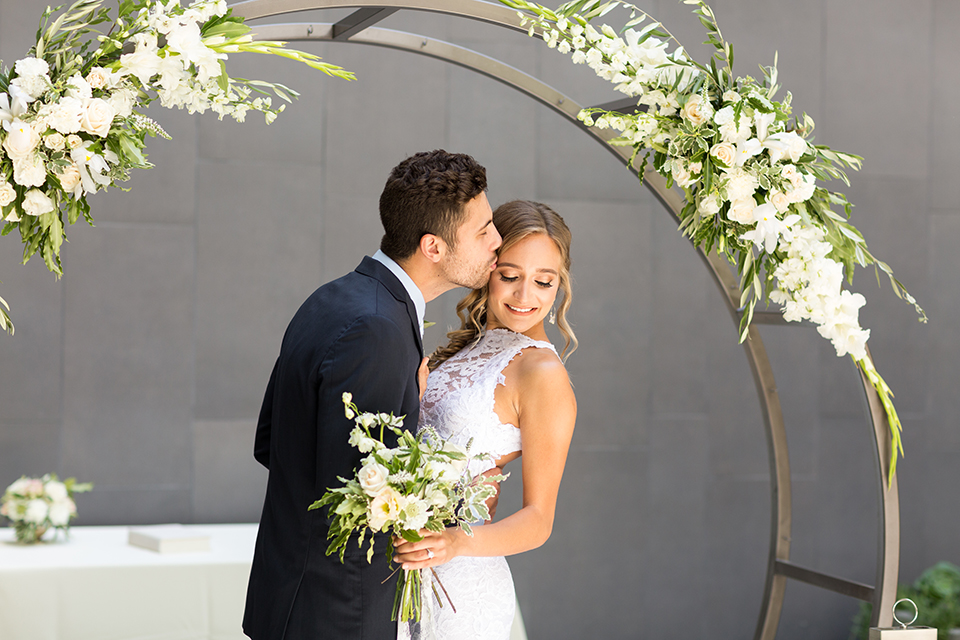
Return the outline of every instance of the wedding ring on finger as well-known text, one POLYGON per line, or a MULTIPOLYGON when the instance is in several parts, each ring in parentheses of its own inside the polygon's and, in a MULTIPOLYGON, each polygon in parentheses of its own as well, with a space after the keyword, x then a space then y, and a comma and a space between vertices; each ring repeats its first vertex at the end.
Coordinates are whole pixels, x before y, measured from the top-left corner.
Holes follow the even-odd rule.
POLYGON ((427 559, 433 559, 435 555, 434 551, 431 549, 427 549, 427 559))

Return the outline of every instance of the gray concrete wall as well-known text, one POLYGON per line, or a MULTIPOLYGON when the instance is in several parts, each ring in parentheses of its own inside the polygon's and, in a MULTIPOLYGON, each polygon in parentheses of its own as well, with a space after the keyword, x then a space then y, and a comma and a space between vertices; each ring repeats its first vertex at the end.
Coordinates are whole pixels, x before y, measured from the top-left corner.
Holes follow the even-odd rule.
MULTIPOLYGON (((764 579, 770 503, 766 446, 753 381, 721 296, 663 209, 609 153, 561 118, 487 78, 417 56, 352 45, 303 45, 359 74, 356 84, 332 80, 283 60, 236 58, 233 75, 279 80, 303 94, 270 128, 257 117, 243 125, 151 107, 150 112, 175 138, 151 141, 148 151, 157 168, 134 175, 128 193, 117 190, 91 198, 96 229, 75 225, 64 248, 65 277, 57 283, 37 259, 19 267, 20 247, 11 237, 0 241, 0 294, 13 304, 16 337, 0 336, 0 483, 51 470, 97 483, 79 502, 79 524, 256 521, 267 475, 250 456, 255 418, 284 327, 297 306, 316 286, 353 268, 379 241, 376 200, 390 167, 413 152, 439 147, 471 153, 489 168, 491 203, 519 197, 545 201, 566 217, 574 233, 575 300, 572 315, 582 346, 568 364, 581 408, 552 538, 542 549, 510 559, 530 638, 746 638, 752 635, 764 579)), ((960 444, 958 405, 960 210, 957 56, 960 7, 954 0, 716 1, 723 33, 736 45, 738 75, 750 74, 779 51, 781 81, 818 124, 816 140, 867 158, 846 193, 856 205, 855 223, 930 313, 927 327, 868 271, 859 272, 854 286, 869 298, 862 315, 877 364, 897 394, 908 457, 901 463, 902 577, 908 582, 939 559, 958 563, 960 444)), ((856 374, 811 328, 763 328, 785 407, 794 483, 794 559, 807 565, 870 583, 876 554, 876 507, 868 435, 856 374)), ((542 44, 502 30, 426 14, 400 13, 382 26, 425 33, 486 51, 540 77, 586 105, 616 98, 606 84, 542 44)), ((790 583, 778 638, 846 638, 856 601, 790 583)), ((0 58, 10 65, 30 47, 41 5, 23 0, 0 0, 0 58)), ((697 56, 705 58, 701 29, 683 4, 657 0, 647 3, 697 56)), ((428 344, 439 344, 457 298, 453 291, 428 306, 428 344)), ((503 513, 519 505, 520 470, 504 487, 503 513)))

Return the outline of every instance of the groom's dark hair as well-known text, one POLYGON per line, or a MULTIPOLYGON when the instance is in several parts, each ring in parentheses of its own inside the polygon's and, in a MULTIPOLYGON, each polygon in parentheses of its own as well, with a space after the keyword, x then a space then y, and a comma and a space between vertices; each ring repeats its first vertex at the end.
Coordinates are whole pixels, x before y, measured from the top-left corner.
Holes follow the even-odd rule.
POLYGON ((416 251, 423 236, 429 233, 441 237, 451 249, 455 248, 458 229, 463 222, 465 205, 484 191, 487 185, 485 168, 469 155, 449 153, 443 150, 418 153, 404 160, 392 170, 380 197, 380 216, 385 232, 379 249, 396 261, 408 258, 416 251))

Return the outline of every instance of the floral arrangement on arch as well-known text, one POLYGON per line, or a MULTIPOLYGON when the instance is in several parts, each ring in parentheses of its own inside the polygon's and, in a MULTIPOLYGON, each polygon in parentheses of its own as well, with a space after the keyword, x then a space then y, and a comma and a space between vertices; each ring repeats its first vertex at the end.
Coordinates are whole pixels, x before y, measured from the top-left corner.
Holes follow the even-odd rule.
MULTIPOLYGON (((280 84, 230 77, 225 64, 230 53, 245 52, 278 55, 302 62, 329 75, 351 80, 354 75, 311 54, 285 48, 283 42, 254 40, 249 27, 231 13, 224 0, 198 0, 183 8, 177 0, 119 0, 115 20, 101 0, 79 0, 55 17, 62 7, 44 10, 36 42, 26 57, 16 61, 12 69, 0 69, 0 235, 18 231, 24 246, 23 262, 39 253, 50 271, 61 276, 60 250, 65 237, 64 223, 73 224, 82 216, 92 225, 88 196, 128 179, 131 168, 150 168, 144 152, 146 135, 170 138, 156 122, 137 112, 159 98, 161 106, 199 113, 210 111, 242 122, 249 111, 262 112, 269 124, 286 106, 273 107, 271 93, 287 102, 298 93, 280 84)), ((0 297, 0 328, 13 333, 8 304, 0 297)))
POLYGON ((56 474, 46 474, 40 478, 21 477, 5 489, 0 507, 0 513, 12 522, 17 542, 24 544, 38 543, 45 533, 52 528, 58 533, 62 530, 66 535, 71 520, 76 516, 77 510, 74 498, 75 493, 91 491, 93 483, 77 483, 74 477, 60 482, 56 474))
POLYGON ((714 250, 726 256, 739 272, 742 305, 741 342, 745 339, 757 302, 772 301, 781 305, 787 321, 809 320, 834 347, 838 356, 850 355, 877 391, 887 415, 892 437, 890 480, 895 472, 898 452, 902 455, 901 424, 892 400, 893 393, 875 368, 866 346, 871 331, 860 326, 857 314, 866 301, 862 294, 843 289, 844 279, 851 284, 855 265, 873 265, 887 274, 896 294, 914 306, 924 323, 925 314, 887 266, 868 251, 863 235, 848 221, 852 206, 843 194, 818 186, 817 182, 839 179, 849 186, 846 169, 860 169, 862 157, 807 142, 815 124, 807 114, 795 118, 789 91, 779 102, 776 61, 757 79, 732 75, 733 46, 724 40, 712 9, 701 0, 685 0, 707 31, 707 41, 716 51, 707 65, 690 59, 674 36, 639 7, 621 0, 579 0, 566 3, 554 10, 528 0, 500 0, 515 9, 531 37, 539 33, 548 46, 572 57, 572 63, 588 65, 597 75, 613 83, 616 90, 636 100, 636 109, 625 113, 585 108, 578 116, 586 125, 620 132, 610 143, 634 148, 630 163, 642 178, 648 162, 667 180, 667 187, 680 186, 687 201, 679 215, 681 232, 705 252, 714 250), (619 32, 606 24, 597 29, 590 23, 619 6, 630 11, 630 19, 619 32))

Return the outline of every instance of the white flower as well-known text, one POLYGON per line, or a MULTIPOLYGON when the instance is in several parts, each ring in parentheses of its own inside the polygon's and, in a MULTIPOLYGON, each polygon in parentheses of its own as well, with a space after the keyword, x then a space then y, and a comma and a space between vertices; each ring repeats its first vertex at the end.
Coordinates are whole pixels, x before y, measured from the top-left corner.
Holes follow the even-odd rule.
POLYGON ((45 500, 39 499, 33 499, 28 502, 26 508, 24 515, 24 521, 35 524, 41 524, 47 519, 48 511, 48 506, 45 500))
POLYGON ((779 162, 784 156, 788 157, 792 162, 797 162, 807 150, 808 147, 806 141, 795 132, 783 132, 770 135, 764 142, 764 146, 768 149, 772 164, 779 162))
POLYGON ((696 127, 698 127, 709 120, 713 113, 712 107, 708 101, 703 99, 698 93, 689 97, 684 105, 681 113, 683 117, 696 127))
POLYGON ((714 145, 710 150, 710 155, 714 157, 723 167, 728 169, 733 167, 735 164, 737 155, 735 146, 728 142, 722 142, 714 145))
POLYGON ((83 140, 79 136, 71 134, 66 137, 67 146, 71 149, 75 149, 83 145, 83 140))
POLYGON ((11 159, 15 160, 27 158, 31 155, 40 142, 40 137, 31 124, 15 118, 11 123, 5 123, 4 128, 8 131, 2 146, 7 152, 11 159))
POLYGON ((757 139, 762 142, 767 139, 769 126, 775 122, 776 117, 776 113, 773 112, 767 113, 758 112, 755 113, 754 120, 757 133, 757 139))
POLYGON ((43 107, 41 113, 45 118, 49 126, 64 135, 77 133, 81 128, 81 119, 84 111, 82 100, 70 97, 63 97, 57 102, 43 107))
POLYGON ((116 112, 113 106, 103 99, 98 98, 94 98, 87 101, 84 107, 81 119, 81 129, 86 132, 101 137, 106 137, 110 130, 111 125, 116 112))
POLYGON ((737 103, 741 100, 741 96, 737 92, 732 90, 727 90, 729 91, 724 92, 721 99, 725 102, 737 103))
POLYGON ((56 174, 64 191, 73 195, 75 199, 79 199, 83 194, 80 169, 76 164, 72 162, 64 169, 62 173, 56 174))
POLYGON ((753 220, 753 215, 757 205, 753 197, 750 197, 732 201, 727 213, 728 219, 743 224, 750 224, 753 220))
POLYGON ((113 88, 119 81, 121 77, 119 73, 113 72, 102 67, 97 66, 92 68, 88 73, 85 80, 92 89, 106 89, 113 88))
POLYGON ((44 60, 33 57, 27 57, 17 61, 14 67, 17 75, 21 77, 40 76, 49 74, 49 64, 44 60))
POLYGON ((749 172, 741 168, 737 168, 732 171, 728 172, 725 187, 727 198, 731 201, 743 200, 752 197, 759 185, 757 178, 749 172))
POLYGON ((93 141, 88 141, 71 151, 71 158, 79 169, 83 188, 86 193, 95 193, 99 186, 105 186, 110 183, 110 179, 102 174, 109 171, 108 159, 115 162, 117 159, 115 154, 108 150, 101 156, 91 149, 93 141))
POLYGON ((133 89, 127 88, 121 88, 112 92, 106 100, 113 108, 118 116, 122 118, 129 117, 132 113, 133 109, 136 104, 137 93, 133 89))
POLYGON ((376 448, 379 443, 374 439, 367 436, 365 431, 359 427, 355 427, 350 433, 349 442, 350 445, 355 447, 362 453, 368 453, 376 448))
POLYGON ((8 89, 9 93, 0 93, 0 122, 4 127, 18 117, 26 112, 30 103, 33 102, 33 98, 26 94, 15 85, 11 84, 8 89))
POLYGON ((131 54, 125 54, 121 56, 121 73, 125 75, 133 75, 138 78, 144 87, 148 86, 151 78, 156 74, 160 66, 161 60, 157 54, 157 35, 147 32, 135 34, 134 38, 136 45, 135 52, 131 54))
POLYGON ((5 181, 0 181, 0 207, 6 207, 16 199, 16 192, 12 185, 5 181))
POLYGON ((404 529, 415 530, 420 530, 425 526, 431 514, 429 506, 425 501, 419 500, 410 500, 402 511, 404 516, 402 525, 404 529))
POLYGON ((361 486, 367 495, 374 497, 386 488, 389 472, 387 468, 374 461, 371 461, 363 466, 359 471, 357 475, 361 486))
POLYGON ((777 217, 775 205, 769 203, 765 203, 756 207, 753 213, 753 219, 757 226, 741 235, 741 239, 750 241, 770 255, 775 251, 781 235, 789 226, 799 221, 800 217, 795 214, 781 220, 777 217))
POLYGON ((774 190, 768 196, 768 200, 781 214, 788 210, 791 203, 790 199, 782 191, 774 190))
POLYGON ((76 512, 76 507, 74 501, 69 498, 65 498, 62 500, 56 500, 50 505, 48 518, 53 526, 62 527, 67 525, 70 519, 76 512))
POLYGON ((55 207, 55 202, 43 192, 38 189, 31 189, 25 194, 22 206, 23 213, 33 216, 39 216, 54 211, 55 207))
POLYGON ((33 155, 23 159, 17 159, 13 161, 14 173, 14 182, 25 187, 40 187, 46 182, 46 169, 44 163, 38 155, 33 155))
POLYGON ((45 147, 53 151, 60 151, 64 149, 66 144, 66 141, 63 135, 58 132, 53 133, 45 136, 43 142, 45 147))
POLYGON ((51 500, 55 502, 64 500, 68 498, 68 492, 66 486, 63 482, 51 480, 46 483, 44 488, 46 494, 51 500))
POLYGON ((368 525, 375 531, 380 531, 386 524, 396 521, 400 513, 406 505, 407 500, 398 492, 391 487, 387 486, 372 500, 369 506, 368 519, 368 525))
POLYGON ((447 502, 447 497, 444 492, 435 486, 429 484, 424 498, 428 505, 437 507, 444 506, 447 502))
POLYGON ((718 195, 714 192, 701 199, 698 208, 699 212, 705 215, 714 215, 718 213, 720 209, 720 201, 718 195))
POLYGON ((735 165, 742 166, 748 159, 761 153, 763 149, 761 142, 757 138, 741 139, 737 142, 736 149, 736 156, 735 165))
POLYGON ((89 100, 92 96, 92 89, 89 83, 79 74, 75 74, 68 79, 66 93, 67 97, 75 98, 82 101, 89 100))
POLYGON ((697 178, 692 174, 688 165, 678 158, 672 161, 672 175, 679 187, 688 187, 697 182, 697 178))

